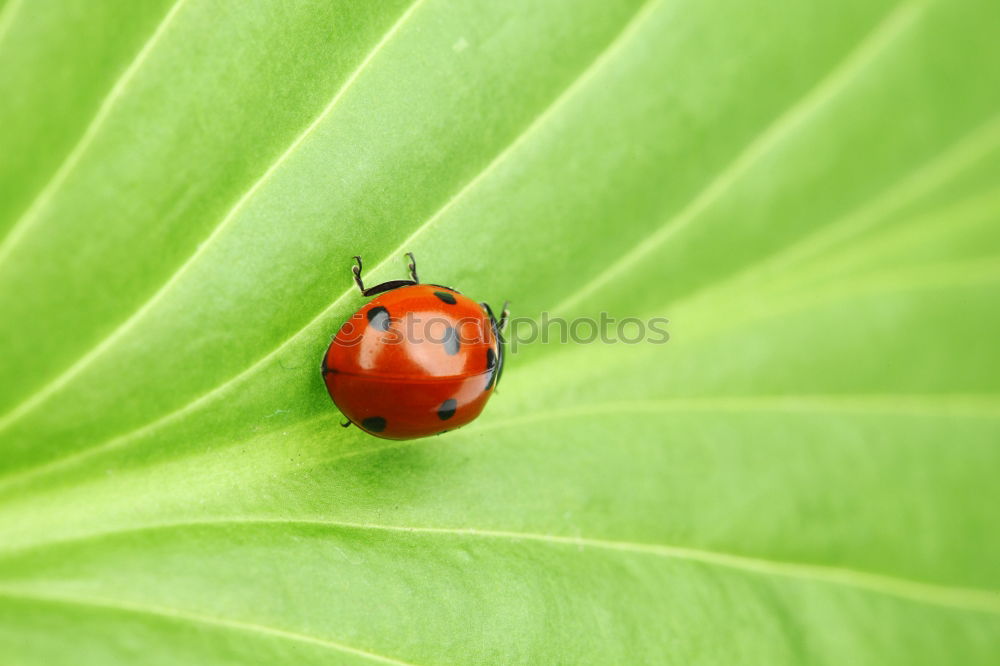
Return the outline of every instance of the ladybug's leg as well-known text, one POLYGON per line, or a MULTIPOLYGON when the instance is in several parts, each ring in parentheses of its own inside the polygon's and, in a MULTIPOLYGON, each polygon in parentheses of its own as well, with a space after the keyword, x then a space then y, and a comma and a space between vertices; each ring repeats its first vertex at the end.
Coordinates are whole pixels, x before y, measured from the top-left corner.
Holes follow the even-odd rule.
MULTIPOLYGON (((411 275, 415 278, 412 280, 395 280, 382 283, 369 288, 365 288, 361 275, 363 265, 360 256, 355 256, 356 265, 352 267, 354 280, 359 289, 364 296, 370 296, 388 291, 399 287, 417 284, 415 269, 415 263, 410 264, 411 275)), ((412 253, 410 257, 412 261, 412 253)))
POLYGON ((497 326, 499 332, 503 333, 508 323, 509 317, 509 301, 505 301, 502 307, 501 316, 497 326))
POLYGON ((410 252, 407 252, 406 255, 410 260, 408 266, 409 273, 414 283, 417 284, 419 283, 414 255, 410 252))
POLYGON ((495 391, 503 370, 505 358, 505 341, 503 335, 503 331, 507 324, 509 319, 509 301, 505 301, 502 309, 500 321, 496 319, 492 310, 488 304, 484 302, 480 303, 486 312, 490 320, 494 335, 498 343, 497 350, 496 369, 489 382, 488 388, 492 387, 495 391))
POLYGON ((502 333, 508 323, 509 315, 509 301, 505 301, 502 308, 500 320, 496 318, 492 309, 487 302, 480 302, 480 306, 484 309, 488 316, 494 329, 498 334, 502 333))
POLYGON ((496 376, 493 380, 493 389, 496 390, 504 369, 505 361, 505 351, 506 345, 503 333, 509 321, 509 301, 505 301, 502 307, 500 321, 495 323, 497 337, 499 342, 498 347, 498 352, 496 376))
POLYGON ((352 425, 352 421, 349 419, 348 418, 345 422, 340 424, 343 428, 346 428, 352 425))

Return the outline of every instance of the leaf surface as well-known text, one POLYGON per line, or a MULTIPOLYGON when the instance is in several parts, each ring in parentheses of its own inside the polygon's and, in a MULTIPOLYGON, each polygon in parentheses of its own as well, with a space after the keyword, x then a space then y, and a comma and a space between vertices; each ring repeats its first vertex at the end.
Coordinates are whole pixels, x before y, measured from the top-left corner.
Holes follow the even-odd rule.
POLYGON ((995 3, 985 1, 792 3, 662 0, 472 2, 241 2, 39 3, 9 0, 0 9, 0 84, 10 100, 0 112, 0 579, 0 650, 16 663, 364 663, 991 664, 1000 649, 999 381, 996 374, 1000 270, 1000 95, 995 3), (366 281, 401 277, 406 250, 416 253, 422 277, 497 304, 509 297, 518 316, 668 318, 668 344, 584 343, 589 324, 567 326, 577 341, 526 341, 530 322, 516 321, 503 385, 478 422, 436 438, 393 443, 340 427, 317 368, 333 332, 362 303, 348 271, 353 254, 366 258, 366 281))

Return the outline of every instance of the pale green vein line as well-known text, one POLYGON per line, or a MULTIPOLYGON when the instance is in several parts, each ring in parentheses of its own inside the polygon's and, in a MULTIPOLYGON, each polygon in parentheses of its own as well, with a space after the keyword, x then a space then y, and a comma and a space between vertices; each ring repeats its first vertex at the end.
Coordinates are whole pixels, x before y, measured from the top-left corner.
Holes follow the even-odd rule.
POLYGON ((322 638, 250 622, 212 616, 166 607, 115 599, 75 595, 59 594, 22 587, 5 585, 0 587, 0 595, 7 598, 70 605, 101 608, 108 610, 136 614, 156 616, 170 621, 191 623, 256 634, 314 645, 378 662, 403 666, 416 666, 410 662, 406 662, 322 638))
POLYGON ((944 185, 1000 147, 1000 116, 996 116, 964 137, 938 157, 931 160, 914 173, 902 180, 876 199, 856 209, 836 222, 821 229, 775 255, 749 267, 729 282, 748 282, 766 274, 777 274, 820 254, 842 241, 862 233, 918 198, 944 185))
MULTIPOLYGON (((994 419, 1000 417, 1000 395, 982 394, 955 394, 783 395, 751 395, 684 397, 646 400, 606 401, 538 411, 509 414, 493 412, 472 424, 441 437, 389 442, 339 453, 315 461, 317 466, 327 467, 348 459, 365 458, 391 451, 417 447, 448 447, 466 440, 479 438, 491 432, 571 419, 629 417, 639 414, 652 417, 692 413, 716 413, 723 412, 753 414, 806 414, 827 413, 837 415, 896 415, 921 418, 957 417, 994 419)), ((341 420, 330 413, 312 418, 286 424, 282 428, 316 426, 316 432, 327 431, 341 420)), ((27 546, 0 549, 5 554, 36 548, 44 544, 36 542, 27 546)), ((44 545, 59 544, 63 539, 50 539, 44 545)), ((81 540, 78 536, 68 539, 75 542, 81 540)))
MULTIPOLYGON (((859 396, 822 395, 722 396, 714 397, 602 402, 516 415, 497 414, 491 422, 481 423, 459 430, 441 438, 409 440, 344 452, 313 461, 316 469, 330 469, 348 459, 364 459, 391 451, 420 447, 447 451, 473 444, 492 442, 487 436, 493 432, 589 418, 634 418, 638 413, 648 418, 666 417, 675 418, 680 414, 728 412, 755 415, 768 413, 780 416, 799 414, 810 416, 823 412, 839 417, 851 414, 865 416, 897 415, 911 419, 961 417, 1000 419, 1000 395, 986 394, 919 395, 915 394, 874 394, 859 396)), ((127 533, 166 528, 177 523, 162 523, 149 525, 137 525, 42 538, 13 545, 0 545, 0 560, 20 557, 27 553, 43 551, 71 544, 75 546, 127 533)), ((311 420, 335 425, 336 419, 324 416, 311 420)), ((39 517, 29 502, 23 513, 39 517)), ((113 495, 114 485, 120 477, 108 480, 113 495)))
MULTIPOLYGON (((372 269, 370 274, 376 274, 442 217, 458 202, 488 177, 540 128, 544 126, 576 93, 594 79, 607 63, 611 61, 640 29, 646 19, 662 0, 648 0, 616 37, 553 102, 536 117, 509 145, 429 218, 415 229, 399 246, 372 269)), ((39 476, 121 446, 128 442, 180 418, 204 405, 264 367, 308 330, 331 316, 352 293, 352 286, 311 320, 274 349, 243 371, 178 409, 140 428, 118 436, 102 444, 24 471, 2 478, 0 487, 39 476)), ((4 420, 0 418, 0 431, 4 426, 4 420)))
MULTIPOLYGON (((802 311, 855 297, 890 292, 901 293, 919 290, 931 290, 962 286, 967 287, 982 286, 1000 281, 1000 257, 991 256, 971 261, 950 262, 933 265, 919 265, 901 270, 887 271, 848 280, 841 280, 824 287, 813 287, 761 301, 766 307, 750 310, 737 317, 737 308, 730 307, 728 318, 724 321, 700 318, 694 328, 698 333, 694 338, 688 334, 687 341, 699 339, 754 322, 802 311)), ((684 300, 671 306, 671 312, 700 305, 715 309, 719 304, 703 297, 699 299, 684 300)), ((743 299, 743 303, 757 304, 743 299)))
POLYGON ((9 0, 0 11, 0 44, 1 46, 12 25, 15 17, 22 3, 22 0, 9 0))
MULTIPOLYGON (((796 278, 780 280, 775 286, 788 285, 796 289, 810 279, 821 278, 833 272, 843 275, 854 275, 858 265, 900 249, 922 245, 932 247, 951 238, 969 233, 985 223, 994 222, 1000 209, 1000 190, 991 189, 912 217, 907 217, 905 225, 894 225, 881 234, 870 236, 865 243, 849 244, 836 254, 828 253, 817 257, 795 271, 796 278)), ((741 282, 752 282, 749 278, 757 276, 743 273, 739 277, 741 282)), ((764 267, 754 268, 753 273, 765 272, 764 267)))
POLYGON ((454 437, 464 433, 472 434, 540 423, 545 421, 599 416, 603 418, 619 414, 672 414, 690 412, 710 412, 804 414, 827 412, 837 414, 927 416, 953 415, 992 418, 1000 418, 1000 395, 976 394, 920 395, 882 394, 860 395, 813 395, 709 396, 702 398, 681 398, 654 400, 617 401, 578 405, 561 409, 528 413, 506 418, 498 417, 487 423, 473 425, 455 432, 454 437))
POLYGON ((184 276, 239 214, 260 189, 330 114, 351 87, 377 55, 425 0, 416 0, 399 18, 366 56, 320 113, 292 142, 287 148, 237 201, 196 250, 149 299, 111 333, 65 371, 0 418, 0 431, 5 429, 78 377, 92 363, 132 330, 139 321, 161 301, 164 297, 184 276))
POLYGON ((963 610, 1000 614, 1000 594, 988 591, 937 585, 844 568, 776 561, 685 547, 509 531, 456 528, 410 527, 344 523, 343 527, 408 533, 441 534, 518 541, 530 541, 581 548, 603 549, 633 554, 642 554, 700 563, 769 576, 796 579, 811 583, 823 583, 853 588, 930 605, 943 606, 963 610))
POLYGON ((760 160, 822 110, 855 80, 893 43, 915 22, 922 12, 922 5, 903 4, 886 17, 853 51, 802 98, 780 116, 746 146, 733 161, 714 177, 682 210, 665 222, 662 226, 552 309, 555 313, 565 312, 632 268, 695 220, 715 203, 760 160))
POLYGON ((518 542, 534 542, 551 545, 572 547, 579 550, 593 549, 695 562, 764 576, 845 587, 933 606, 940 606, 966 611, 1000 614, 1000 592, 928 583, 847 568, 773 560, 689 547, 504 530, 451 527, 422 527, 313 519, 294 519, 259 517, 246 517, 148 525, 103 533, 103 537, 133 532, 207 527, 284 525, 292 527, 311 526, 335 529, 358 530, 419 535, 439 535, 518 542))
POLYGON ((692 412, 706 412, 812 414, 819 412, 881 416, 889 414, 918 417, 960 416, 982 418, 1000 418, 1000 395, 978 394, 923 395, 879 394, 846 396, 830 395, 710 396, 699 398, 673 398, 654 400, 609 401, 510 415, 496 414, 486 421, 481 420, 441 438, 409 440, 339 454, 321 462, 325 465, 351 458, 360 458, 415 446, 447 445, 467 437, 476 437, 489 432, 539 424, 554 421, 592 417, 609 418, 639 414, 654 416, 692 412))
MULTIPOLYGON (((640 414, 654 416, 693 412, 812 414, 820 412, 879 416, 892 414, 919 417, 957 416, 979 418, 1000 418, 1000 395, 978 394, 918 394, 822 395, 805 395, 711 396, 688 398, 683 397, 647 400, 608 401, 533 412, 522 412, 512 415, 496 414, 454 431, 441 438, 406 440, 339 454, 321 461, 323 465, 351 458, 365 457, 389 451, 417 446, 447 445, 457 440, 490 432, 560 420, 593 417, 607 418, 640 414)), ((338 420, 330 418, 331 425, 338 420)), ((318 418, 310 421, 324 422, 318 418)))
MULTIPOLYGON (((864 294, 879 292, 897 292, 912 291, 920 289, 983 285, 1000 280, 1000 256, 992 255, 969 260, 952 261, 910 266, 899 269, 880 272, 841 282, 814 293, 822 296, 827 293, 836 298, 842 299, 864 294)), ((799 300, 806 300, 807 296, 799 295, 799 300)))
POLYGON ((911 395, 874 394, 861 396, 811 395, 785 396, 710 396, 702 398, 679 398, 652 400, 608 401, 513 415, 496 414, 491 418, 457 430, 442 438, 409 440, 338 454, 320 462, 325 466, 338 461, 375 455, 388 451, 418 446, 448 445, 469 436, 476 437, 485 433, 554 421, 592 417, 609 418, 641 414, 654 417, 692 412, 723 412, 757 414, 769 412, 783 414, 812 414, 819 413, 869 415, 873 416, 896 415, 919 417, 955 416, 992 419, 1000 417, 1000 395, 979 394, 911 395))
MULTIPOLYGON (((943 150, 941 154, 930 158, 900 179, 884 193, 865 202, 832 223, 771 255, 767 255, 732 275, 716 281, 656 310, 650 316, 672 315, 697 303, 710 303, 721 294, 745 287, 759 290, 765 288, 758 283, 765 277, 777 274, 783 269, 805 257, 814 256, 833 243, 864 231, 923 196, 948 183, 1000 147, 1000 115, 990 119, 943 150)), ((810 270, 825 268, 826 263, 810 266, 810 270)), ((538 363, 543 357, 534 359, 532 363, 538 363)), ((802 271, 795 273, 797 278, 803 275, 802 271)))
MULTIPOLYGON (((720 294, 740 288, 762 288, 759 283, 767 277, 778 275, 809 257, 815 257, 839 241, 864 232, 920 197, 944 185, 1000 147, 1000 116, 992 118, 922 165, 902 178, 880 195, 863 203, 844 216, 771 255, 767 255, 730 276, 714 282, 667 305, 662 311, 675 312, 697 302, 709 302, 720 294)), ((796 282, 801 277, 802 273, 795 273, 796 282)), ((823 268, 820 264, 810 269, 823 268)))
POLYGON ((42 213, 77 165, 90 146, 135 76, 163 36, 187 0, 177 0, 172 6, 133 60, 117 80, 101 103, 96 114, 89 123, 81 137, 60 166, 23 214, 12 226, 7 235, 0 244, 0 263, 6 260, 15 246, 40 218, 42 213))

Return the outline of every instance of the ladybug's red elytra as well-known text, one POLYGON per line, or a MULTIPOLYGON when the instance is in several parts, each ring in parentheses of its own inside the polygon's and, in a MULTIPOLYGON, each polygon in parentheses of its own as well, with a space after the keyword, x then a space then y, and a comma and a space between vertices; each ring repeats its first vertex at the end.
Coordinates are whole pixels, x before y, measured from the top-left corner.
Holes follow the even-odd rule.
POLYGON ((355 281, 363 296, 376 296, 343 324, 323 357, 322 374, 331 398, 347 419, 343 426, 355 425, 375 436, 390 439, 408 439, 437 434, 468 424, 479 415, 498 383, 504 365, 504 341, 502 335, 508 316, 506 302, 498 322, 487 303, 478 303, 447 286, 419 283, 413 253, 408 253, 410 279, 389 281, 366 289, 361 278, 362 262, 358 256, 352 269, 355 281))

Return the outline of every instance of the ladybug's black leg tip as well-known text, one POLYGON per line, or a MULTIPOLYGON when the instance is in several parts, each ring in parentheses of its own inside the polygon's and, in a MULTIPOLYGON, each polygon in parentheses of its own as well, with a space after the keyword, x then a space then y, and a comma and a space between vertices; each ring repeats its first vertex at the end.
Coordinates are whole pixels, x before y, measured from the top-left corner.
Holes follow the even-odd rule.
POLYGON ((505 329, 509 319, 509 307, 510 301, 506 299, 502 307, 500 319, 498 323, 498 330, 502 333, 505 329))
POLYGON ((414 256, 412 252, 408 252, 404 255, 409 258, 408 268, 410 276, 414 283, 419 283, 416 266, 416 262, 414 256))
POLYGON ((340 423, 341 427, 346 428, 352 425, 352 421, 348 418, 344 423, 340 423))

